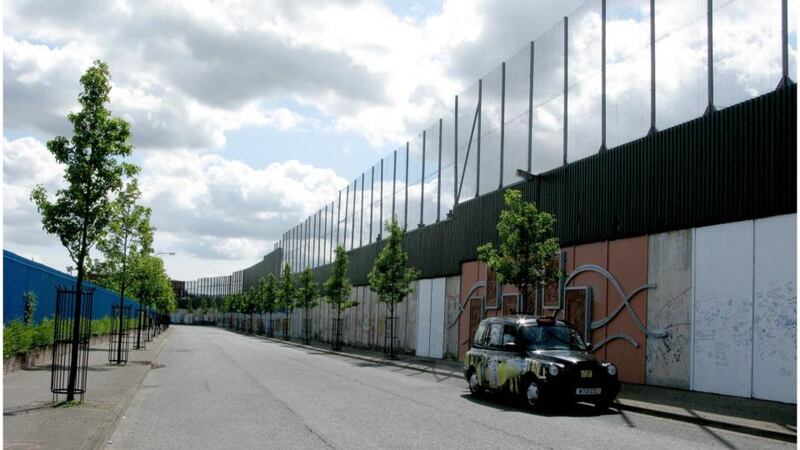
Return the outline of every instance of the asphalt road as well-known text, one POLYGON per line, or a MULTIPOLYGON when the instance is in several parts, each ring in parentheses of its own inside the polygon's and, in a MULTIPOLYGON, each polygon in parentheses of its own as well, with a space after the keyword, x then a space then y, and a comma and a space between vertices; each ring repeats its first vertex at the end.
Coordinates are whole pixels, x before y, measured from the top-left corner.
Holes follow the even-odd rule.
POLYGON ((175 326, 164 348, 106 448, 192 448, 485 448, 707 448, 711 447, 748 448, 793 447, 787 443, 650 416, 613 410, 599 415, 590 407, 580 405, 565 411, 531 414, 509 398, 472 399, 463 379, 443 378, 432 374, 362 361, 245 336, 217 328, 175 326))

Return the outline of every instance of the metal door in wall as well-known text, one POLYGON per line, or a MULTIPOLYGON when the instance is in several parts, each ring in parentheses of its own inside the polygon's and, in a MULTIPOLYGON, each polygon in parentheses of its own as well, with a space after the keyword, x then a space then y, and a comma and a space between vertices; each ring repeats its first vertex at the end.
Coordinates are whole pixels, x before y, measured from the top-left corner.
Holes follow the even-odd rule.
POLYGON ((573 325, 581 334, 586 341, 590 340, 591 334, 590 326, 591 320, 592 287, 568 287, 564 289, 565 307, 565 320, 573 325))

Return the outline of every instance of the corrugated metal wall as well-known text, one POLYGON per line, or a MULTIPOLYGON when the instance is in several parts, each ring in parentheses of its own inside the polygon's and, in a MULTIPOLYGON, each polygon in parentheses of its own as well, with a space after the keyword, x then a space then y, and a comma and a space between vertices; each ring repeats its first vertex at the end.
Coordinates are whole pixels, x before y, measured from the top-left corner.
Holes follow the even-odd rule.
MULTIPOLYGON (((526 199, 534 201, 557 217, 557 234, 563 246, 602 241, 796 212, 796 84, 770 93, 573 163, 514 186, 522 190, 526 199)), ((462 262, 477 259, 477 247, 485 242, 497 240, 496 223, 502 207, 502 191, 496 191, 456 206, 451 219, 408 233, 406 241, 410 265, 421 269, 421 279, 459 274, 462 262)), ((351 251, 349 277, 355 285, 363 285, 382 244, 377 243, 351 251)), ((280 265, 266 262, 279 258, 277 249, 245 272, 245 285, 280 265)), ((330 269, 326 266, 314 270, 319 280, 326 279, 330 269)))
MULTIPOLYGON (((13 320, 20 320, 24 317, 25 305, 25 292, 34 292, 37 298, 37 306, 34 320, 37 324, 44 318, 53 317, 55 313, 56 293, 55 286, 62 286, 75 289, 76 278, 44 265, 22 257, 10 251, 3 250, 3 322, 7 323, 13 320)), ((114 292, 95 285, 87 280, 83 288, 94 288, 92 308, 92 319, 98 319, 111 315, 111 305, 119 305, 119 293, 114 292)), ((138 307, 138 302, 126 297, 125 305, 138 307)))

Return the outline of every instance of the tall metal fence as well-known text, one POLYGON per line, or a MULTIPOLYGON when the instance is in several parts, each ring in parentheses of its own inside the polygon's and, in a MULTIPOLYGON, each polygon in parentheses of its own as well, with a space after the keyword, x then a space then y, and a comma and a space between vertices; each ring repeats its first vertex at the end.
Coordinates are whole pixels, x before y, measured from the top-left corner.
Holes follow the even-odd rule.
POLYGON ((454 206, 520 181, 518 170, 538 175, 648 135, 774 90, 780 85, 796 81, 796 24, 794 20, 797 0, 590 0, 451 100, 451 111, 359 175, 330 202, 285 233, 276 245, 295 272, 331 263, 337 244, 351 250, 382 239, 382 224, 393 216, 409 231, 448 219, 454 206))

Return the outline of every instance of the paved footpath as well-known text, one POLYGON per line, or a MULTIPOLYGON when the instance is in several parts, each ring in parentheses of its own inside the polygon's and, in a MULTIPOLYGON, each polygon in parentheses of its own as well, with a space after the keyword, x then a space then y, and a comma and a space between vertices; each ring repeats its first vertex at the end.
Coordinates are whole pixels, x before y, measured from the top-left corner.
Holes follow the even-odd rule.
POLYGON ((210 327, 173 326, 170 337, 147 376, 108 444, 108 449, 191 448, 529 448, 791 448, 790 443, 635 412, 614 410, 599 415, 589 406, 579 405, 566 411, 530 413, 509 399, 497 398, 472 399, 463 380, 449 376, 328 353, 210 327))
POLYGON ((50 390, 50 365, 37 366, 31 369, 14 372, 3 377, 4 449, 26 448, 59 449, 89 449, 102 448, 138 390, 139 386, 151 367, 151 363, 168 339, 170 330, 147 343, 147 350, 130 350, 129 363, 124 366, 108 365, 107 341, 90 348, 86 395, 81 405, 54 407, 50 390))

